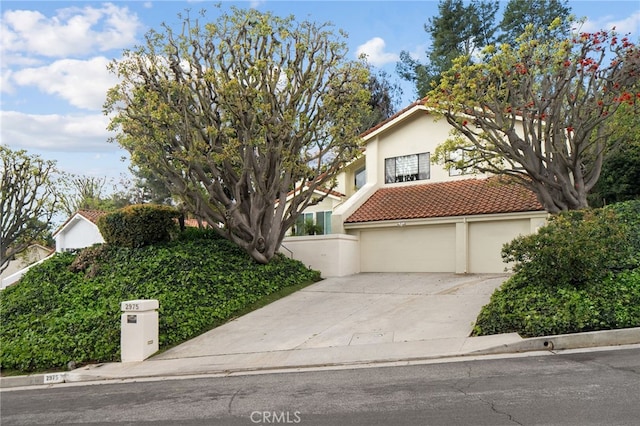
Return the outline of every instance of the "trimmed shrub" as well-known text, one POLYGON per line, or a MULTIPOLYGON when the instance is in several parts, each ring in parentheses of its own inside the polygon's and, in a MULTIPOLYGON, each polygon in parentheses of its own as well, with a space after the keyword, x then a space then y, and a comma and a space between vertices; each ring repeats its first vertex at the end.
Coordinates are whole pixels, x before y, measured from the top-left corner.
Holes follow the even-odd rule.
POLYGON ((177 224, 175 220, 180 214, 175 208, 161 205, 142 204, 125 207, 115 212, 105 215, 99 219, 97 225, 106 243, 129 248, 137 248, 152 244, 170 241, 172 236, 177 232, 177 224))
POLYGON ((493 294, 489 304, 482 309, 477 319, 473 335, 483 335, 516 332, 523 337, 530 337, 632 327, 640 327, 640 268, 614 274, 610 274, 601 281, 588 283, 578 288, 572 285, 563 284, 553 287, 536 285, 522 281, 523 276, 515 275, 493 294))
POLYGON ((538 233, 519 237, 503 246, 502 256, 505 262, 515 262, 514 271, 524 277, 523 282, 549 286, 568 284, 579 286, 589 282, 601 280, 610 273, 634 268, 639 265, 640 241, 640 201, 633 201, 605 208, 561 213, 551 218, 548 224, 540 229, 538 233))
POLYGON ((564 213, 556 216, 536 234, 518 238, 503 247, 503 259, 516 262, 515 274, 492 295, 490 303, 483 308, 476 321, 473 335, 482 335, 513 332, 528 337, 640 326, 640 199, 592 210, 564 213))

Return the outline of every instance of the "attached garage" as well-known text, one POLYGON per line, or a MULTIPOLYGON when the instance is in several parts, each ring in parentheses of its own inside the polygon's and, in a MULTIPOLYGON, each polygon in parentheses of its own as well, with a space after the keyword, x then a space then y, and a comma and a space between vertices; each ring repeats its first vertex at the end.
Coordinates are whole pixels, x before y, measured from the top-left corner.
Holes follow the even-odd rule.
POLYGON ((361 230, 359 234, 360 244, 360 266, 361 272, 455 272, 456 224, 445 224, 443 225, 421 226, 395 226, 391 228, 380 228, 361 230))
POLYGON ((501 251, 503 245, 520 235, 530 234, 545 222, 547 215, 532 192, 518 185, 498 181, 490 178, 380 188, 367 199, 344 223, 344 228, 348 234, 358 237, 360 246, 360 272, 444 272, 467 273, 502 273, 508 265, 502 262, 501 251))

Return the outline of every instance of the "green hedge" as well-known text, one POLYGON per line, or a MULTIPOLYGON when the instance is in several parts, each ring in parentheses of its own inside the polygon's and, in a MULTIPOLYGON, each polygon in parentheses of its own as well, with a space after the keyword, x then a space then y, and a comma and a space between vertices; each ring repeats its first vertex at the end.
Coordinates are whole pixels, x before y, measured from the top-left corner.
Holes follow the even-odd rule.
POLYGON ((484 335, 515 332, 524 337, 530 337, 632 327, 640 327, 640 268, 609 275, 600 282, 584 284, 579 288, 569 284, 560 284, 554 287, 536 285, 523 282, 523 277, 519 275, 514 276, 492 295, 490 303, 481 310, 474 329, 474 335, 484 335))
POLYGON ((503 247, 503 257, 508 261, 515 261, 514 274, 503 286, 492 295, 490 303, 482 309, 474 329, 476 335, 516 332, 525 337, 640 326, 640 200, 612 205, 599 209, 559 214, 536 234, 518 238, 503 247))
POLYGON ((106 243, 131 248, 137 248, 152 244, 169 241, 177 231, 177 223, 175 219, 179 217, 179 212, 174 208, 168 206, 147 204, 139 204, 125 207, 115 212, 107 214, 99 219, 97 225, 106 243))
POLYGON ((283 288, 318 280, 320 275, 296 261, 280 256, 265 265, 255 263, 243 250, 216 235, 213 231, 191 229, 179 238, 169 243, 135 249, 106 245, 93 247, 76 255, 62 253, 30 270, 17 285, 8 288, 0 293, 0 365, 2 369, 20 370, 26 372, 62 368, 70 361, 79 363, 119 361, 120 315, 120 302, 133 299, 159 299, 160 347, 165 348, 189 339, 230 319, 237 312, 283 288))

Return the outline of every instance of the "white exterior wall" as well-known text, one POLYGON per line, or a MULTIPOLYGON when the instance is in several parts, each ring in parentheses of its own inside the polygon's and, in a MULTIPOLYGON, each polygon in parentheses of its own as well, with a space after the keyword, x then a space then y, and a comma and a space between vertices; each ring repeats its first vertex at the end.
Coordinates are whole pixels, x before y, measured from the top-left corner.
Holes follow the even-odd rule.
POLYGON ((317 204, 309 207, 304 210, 305 213, 325 211, 333 211, 334 207, 341 201, 334 196, 328 195, 324 200, 317 204))
POLYGON ((346 195, 346 197, 350 197, 356 192, 355 183, 355 172, 359 170, 365 166, 365 161, 366 161, 364 157, 360 157, 344 168, 336 177, 336 182, 337 184, 334 190, 341 193, 346 195))
MULTIPOLYGON (((378 143, 374 146, 378 147, 378 158, 376 170, 378 181, 384 186, 397 186, 421 184, 464 179, 468 179, 474 175, 449 176, 449 171, 444 168, 442 164, 436 164, 432 162, 436 147, 450 137, 451 127, 444 118, 439 118, 423 110, 412 115, 394 126, 392 131, 383 132, 376 136, 378 143), (407 155, 418 154, 428 152, 430 161, 430 179, 412 182, 385 184, 385 159, 407 155)), ((365 154, 370 155, 369 143, 365 154)))
POLYGON ((98 243, 104 243, 104 240, 97 226, 88 220, 78 215, 76 215, 66 226, 55 235, 56 245, 56 251, 60 252, 71 249, 76 249, 88 247, 98 243))
POLYGON ((320 271, 322 277, 334 277, 350 275, 360 272, 359 266, 360 256, 358 239, 353 236, 342 234, 329 234, 331 235, 307 236, 296 236, 286 237, 283 242, 280 251, 286 256, 300 261, 312 269, 320 271))

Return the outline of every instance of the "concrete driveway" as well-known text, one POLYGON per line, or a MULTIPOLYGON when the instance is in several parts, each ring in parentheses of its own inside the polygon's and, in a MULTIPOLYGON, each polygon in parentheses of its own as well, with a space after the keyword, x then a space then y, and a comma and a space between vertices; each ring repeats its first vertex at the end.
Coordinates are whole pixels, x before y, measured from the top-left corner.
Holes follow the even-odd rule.
POLYGON ((488 302, 492 293, 509 276, 504 274, 457 275, 449 273, 363 273, 346 277, 325 279, 289 296, 219 327, 152 358, 158 360, 281 351, 366 345, 372 349, 381 344, 387 344, 449 339, 458 342, 469 336, 480 308, 488 302))

